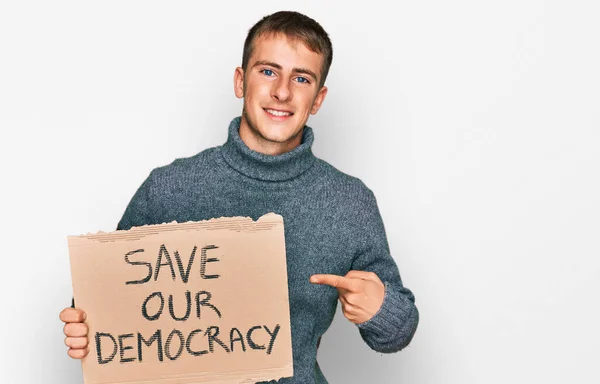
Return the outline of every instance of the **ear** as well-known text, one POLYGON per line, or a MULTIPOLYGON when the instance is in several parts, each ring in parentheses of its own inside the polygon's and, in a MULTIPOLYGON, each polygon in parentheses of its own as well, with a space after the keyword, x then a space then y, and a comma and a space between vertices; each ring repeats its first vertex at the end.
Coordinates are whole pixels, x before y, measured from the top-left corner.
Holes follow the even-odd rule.
POLYGON ((237 98, 241 98, 240 99, 244 97, 244 71, 241 67, 237 67, 235 70, 234 75, 234 92, 237 98))
POLYGON ((317 113, 321 106, 324 100, 328 90, 326 86, 323 86, 318 92, 316 97, 311 108, 311 109, 310 113, 314 115, 317 113))

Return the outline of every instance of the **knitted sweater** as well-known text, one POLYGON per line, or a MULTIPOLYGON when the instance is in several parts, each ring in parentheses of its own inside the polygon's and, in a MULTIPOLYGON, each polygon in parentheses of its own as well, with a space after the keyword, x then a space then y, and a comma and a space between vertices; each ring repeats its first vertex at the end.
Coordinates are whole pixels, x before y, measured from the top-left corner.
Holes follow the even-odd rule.
POLYGON ((338 294, 335 288, 309 283, 312 274, 331 274, 344 275, 351 270, 373 271, 385 285, 385 295, 381 309, 373 318, 357 326, 362 338, 374 350, 385 353, 398 351, 408 345, 416 330, 419 317, 412 292, 403 286, 396 263, 390 254, 383 223, 373 193, 358 179, 343 173, 324 161, 315 157, 311 150, 314 137, 311 127, 304 126, 301 145, 289 152, 275 156, 264 155, 248 148, 239 136, 240 116, 230 123, 228 137, 224 145, 207 149, 190 158, 178 159, 169 165, 154 169, 136 192, 118 225, 119 230, 147 224, 158 224, 175 220, 179 222, 196 221, 225 216, 248 216, 256 220, 265 213, 274 212, 284 217, 294 372, 293 378, 280 379, 279 383, 327 383, 316 361, 318 342, 332 322, 336 310, 338 294))

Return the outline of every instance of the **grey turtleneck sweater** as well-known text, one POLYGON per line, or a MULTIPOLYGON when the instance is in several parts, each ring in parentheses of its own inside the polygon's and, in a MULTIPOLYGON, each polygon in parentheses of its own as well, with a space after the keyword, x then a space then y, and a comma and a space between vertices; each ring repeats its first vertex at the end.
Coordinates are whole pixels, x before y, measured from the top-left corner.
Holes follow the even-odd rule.
POLYGON ((333 320, 337 304, 337 290, 331 287, 311 284, 308 279, 314 274, 329 274, 344 275, 351 270, 373 271, 384 282, 386 290, 382 307, 372 319, 357 326, 361 336, 372 349, 381 352, 396 352, 408 345, 416 330, 419 317, 412 292, 403 286, 396 263, 390 254, 383 223, 373 193, 358 179, 343 173, 324 161, 315 157, 311 150, 314 137, 312 129, 307 126, 303 129, 302 144, 289 152, 274 157, 250 150, 239 137, 240 117, 231 121, 227 140, 224 145, 207 149, 190 158, 178 159, 169 165, 154 169, 136 192, 118 225, 118 229, 127 229, 137 226, 175 221, 197 221, 224 216, 248 216, 256 220, 265 213, 274 212, 284 217, 294 369, 294 378, 281 379, 279 383, 327 383, 316 360, 318 342, 333 320))

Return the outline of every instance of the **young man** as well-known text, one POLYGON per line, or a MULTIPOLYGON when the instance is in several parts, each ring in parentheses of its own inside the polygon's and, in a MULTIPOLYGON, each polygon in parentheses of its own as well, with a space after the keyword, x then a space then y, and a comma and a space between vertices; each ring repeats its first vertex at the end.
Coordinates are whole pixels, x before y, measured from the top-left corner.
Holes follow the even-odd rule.
MULTIPOLYGON (((327 383, 316 360, 318 342, 332 322, 339 298, 345 316, 358 327, 361 336, 372 349, 381 352, 396 352, 408 345, 417 329, 418 313, 412 292, 403 286, 396 264, 390 255, 383 224, 373 193, 358 179, 342 173, 312 154, 313 130, 305 125, 310 114, 317 114, 328 92, 324 84, 332 59, 332 48, 328 35, 317 22, 297 12, 278 12, 262 19, 249 31, 244 47, 242 65, 234 72, 234 90, 237 97, 244 99, 242 115, 230 123, 227 142, 221 146, 207 149, 196 155, 153 170, 131 200, 117 229, 174 221, 195 221, 224 216, 249 216, 255 219, 269 212, 276 212, 284 217, 294 365, 294 378, 281 379, 280 383, 327 383)), ((84 312, 75 308, 68 308, 61 313, 69 356, 82 359, 89 352, 84 312)))

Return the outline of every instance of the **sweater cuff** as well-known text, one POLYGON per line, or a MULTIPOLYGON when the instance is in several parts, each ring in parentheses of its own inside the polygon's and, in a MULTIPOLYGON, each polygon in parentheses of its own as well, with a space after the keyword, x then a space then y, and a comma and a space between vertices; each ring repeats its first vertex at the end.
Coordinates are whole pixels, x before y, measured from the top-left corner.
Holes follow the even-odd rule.
POLYGON ((405 325, 407 319, 414 304, 400 293, 395 290, 385 281, 385 293, 382 305, 378 312, 370 319, 357 325, 362 330, 375 333, 382 336, 394 337, 400 333, 405 325))

